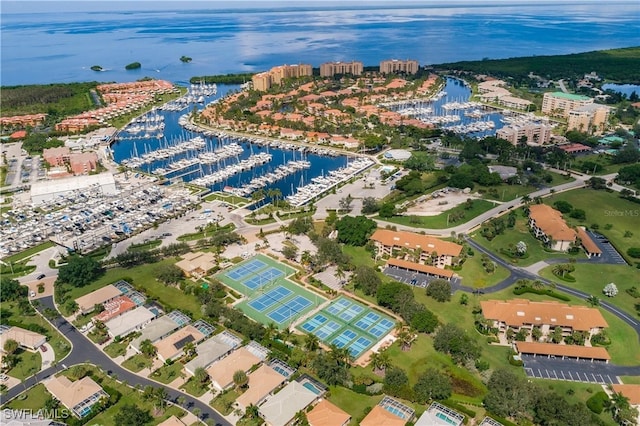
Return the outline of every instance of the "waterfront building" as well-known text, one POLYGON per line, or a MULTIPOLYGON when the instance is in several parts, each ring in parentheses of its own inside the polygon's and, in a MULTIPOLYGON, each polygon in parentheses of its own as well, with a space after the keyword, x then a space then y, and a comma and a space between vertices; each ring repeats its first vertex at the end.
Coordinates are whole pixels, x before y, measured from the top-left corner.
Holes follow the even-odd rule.
POLYGON ((320 76, 325 77, 331 77, 337 74, 349 74, 357 76, 361 75, 363 71, 363 63, 358 61, 353 61, 351 62, 327 62, 320 65, 320 76))
POLYGON ((419 65, 418 61, 414 60, 405 60, 391 59, 389 60, 384 60, 380 62, 380 73, 385 74, 392 74, 399 73, 414 74, 418 73, 419 65))
POLYGON ((604 105, 592 103, 590 104, 584 105, 571 110, 568 115, 567 130, 575 130, 589 134, 598 133, 602 133, 604 130, 609 118, 610 112, 610 108, 604 105))
POLYGON ((478 92, 480 93, 479 97, 482 102, 494 103, 500 106, 503 106, 507 108, 524 111, 528 111, 530 106, 534 104, 530 101, 512 96, 510 92, 504 87, 508 84, 502 80, 487 80, 478 84, 478 92))
POLYGON ((543 101, 541 111, 545 114, 565 118, 569 116, 570 111, 586 105, 592 104, 594 100, 586 96, 566 93, 562 92, 546 92, 543 97, 543 101))
POLYGON ((252 81, 254 90, 265 91, 275 85, 280 85, 282 81, 287 78, 298 78, 312 75, 312 66, 308 64, 302 64, 286 65, 286 64, 271 68, 269 71, 256 74, 252 77, 252 81))
POLYGON ((558 251, 567 251, 576 240, 577 236, 576 232, 566 224, 560 212, 545 204, 534 204, 529 207, 529 226, 532 230, 536 238, 541 240, 553 250, 558 251))
POLYGON ((48 392, 76 415, 77 417, 82 418, 90 413, 92 407, 103 399, 108 399, 109 395, 91 377, 87 376, 73 382, 63 375, 57 377, 53 377, 43 382, 48 392))
POLYGON ((2 129, 9 128, 15 129, 19 128, 34 127, 39 125, 43 123, 48 114, 41 113, 37 114, 23 115, 0 117, 0 125, 2 129))
POLYGON ((581 306, 574 306, 554 301, 536 302, 525 299, 514 299, 510 300, 489 300, 480 302, 484 318, 493 322, 491 327, 498 329, 498 334, 504 336, 510 328, 516 333, 522 329, 530 331, 537 326, 542 333, 539 341, 545 341, 545 337, 551 334, 556 327, 561 327, 563 336, 570 336, 576 331, 588 333, 587 342, 591 336, 598 334, 608 326, 608 324, 598 309, 581 306))
POLYGON ((551 140, 553 127, 544 123, 531 123, 509 125, 497 130, 496 133, 496 137, 509 141, 514 145, 519 144, 525 137, 527 145, 534 145, 538 146, 548 144, 551 140))
POLYGON ((452 242, 444 241, 434 237, 405 231, 394 231, 386 229, 377 229, 371 237, 371 239, 374 243, 377 257, 383 256, 401 258, 408 257, 415 258, 418 262, 423 263, 427 261, 437 268, 443 269, 453 264, 453 258, 459 256, 462 250, 462 246, 452 242))

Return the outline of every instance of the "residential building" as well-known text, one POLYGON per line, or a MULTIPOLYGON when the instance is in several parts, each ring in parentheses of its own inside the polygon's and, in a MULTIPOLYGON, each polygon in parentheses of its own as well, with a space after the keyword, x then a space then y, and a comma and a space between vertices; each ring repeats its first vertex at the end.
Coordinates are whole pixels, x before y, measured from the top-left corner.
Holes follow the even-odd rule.
POLYGON ((533 204, 529 206, 529 226, 537 239, 541 240, 553 250, 558 251, 567 251, 576 240, 577 236, 576 232, 566 224, 560 212, 545 204, 533 204))
POLYGON ((583 105, 569 111, 567 125, 567 130, 575 130, 589 134, 598 134, 604 131, 609 119, 610 113, 610 108, 604 105, 592 103, 591 104, 583 105))
POLYGON ((103 304, 104 310, 95 316, 91 320, 96 321, 106 322, 119 316, 136 307, 136 303, 126 296, 121 295, 103 304))
POLYGON ((629 399, 629 404, 637 408, 640 408, 640 384, 613 384, 612 387, 613 391, 621 394, 629 399))
POLYGON ((57 166, 64 166, 69 163, 69 158, 71 153, 70 148, 65 146, 60 146, 62 147, 45 148, 42 155, 45 162, 54 167, 57 166))
POLYGON ((88 376, 73 382, 66 377, 61 375, 60 376, 51 378, 43 382, 48 392, 76 415, 77 417, 82 418, 86 416, 94 405, 104 398, 109 398, 109 395, 92 379, 88 376))
POLYGON ((363 70, 363 63, 358 61, 354 61, 350 62, 330 62, 324 63, 320 65, 320 76, 325 77, 331 77, 337 74, 350 74, 356 76, 362 75, 363 70))
POLYGON ((29 330, 14 326, 0 325, 0 352, 4 352, 4 344, 9 340, 14 340, 22 347, 33 351, 38 349, 38 348, 46 343, 46 336, 29 330))
POLYGON ((86 175, 93 171, 97 170, 98 158, 96 152, 86 152, 84 153, 72 153, 69 158, 69 166, 71 170, 74 175, 86 175))
POLYGON ((34 127, 39 125, 43 123, 47 116, 47 114, 41 113, 39 114, 24 115, 12 116, 0 117, 0 125, 3 129, 7 128, 19 128, 34 127))
POLYGON ((115 339, 115 338, 125 336, 133 332, 141 330, 154 319, 156 315, 144 306, 140 306, 134 309, 112 319, 106 322, 105 325, 110 336, 115 339))
POLYGON ((514 145, 517 145, 524 141, 529 145, 538 146, 548 144, 551 140, 553 127, 551 125, 544 123, 536 123, 532 122, 530 123, 509 125, 497 130, 496 135, 497 137, 508 141, 514 145))
POLYGON ((479 97, 482 102, 494 103, 507 108, 525 111, 527 111, 533 103, 525 99, 512 96, 508 89, 506 89, 507 83, 502 80, 497 80, 493 79, 480 82, 478 86, 479 97))
POLYGON ((425 274, 448 280, 451 280, 455 275, 453 271, 432 266, 413 262, 402 259, 390 258, 387 261, 387 267, 392 267, 425 274))
POLYGON ((597 347, 574 345, 534 342, 515 342, 515 346, 519 354, 524 355, 542 356, 566 359, 585 360, 592 361, 602 361, 608 363, 611 358, 605 347, 597 347))
POLYGON ((430 236, 404 231, 394 231, 386 229, 377 229, 371 237, 375 245, 377 257, 382 257, 411 258, 417 263, 423 263, 427 262, 437 268, 443 269, 448 266, 452 265, 454 258, 460 255, 462 249, 461 245, 443 240, 430 236))
POLYGON ((182 255, 183 259, 177 262, 176 264, 185 274, 188 277, 200 278, 208 274, 208 272, 218 265, 215 254, 208 252, 192 252, 182 255))
POLYGON ((464 416, 456 411, 434 401, 416 422, 414 426, 461 426, 464 420, 464 416))
POLYGON ((113 285, 108 285, 78 298, 76 300, 80 314, 86 314, 92 312, 95 308, 96 305, 102 305, 122 295, 122 291, 113 285))
POLYGON ((143 329, 141 335, 132 341, 130 345, 136 352, 140 352, 140 346, 143 341, 149 340, 153 343, 164 338, 172 333, 179 328, 189 323, 190 319, 180 311, 176 310, 153 321, 143 329))
POLYGON ((310 426, 346 426, 351 421, 351 415, 325 399, 323 399, 314 406, 311 410, 307 412, 307 420, 310 426))
POLYGON ((514 299, 506 301, 490 300, 480 302, 484 318, 493 322, 493 327, 498 329, 499 334, 505 334, 509 328, 516 332, 522 329, 532 330, 534 326, 540 328, 542 335, 541 340, 545 339, 556 327, 561 327, 564 336, 568 336, 577 331, 587 333, 589 338, 594 335, 600 333, 608 324, 598 309, 579 306, 573 306, 557 302, 535 302, 524 299, 514 299))
POLYGON ((218 360, 232 352, 236 347, 240 346, 242 340, 238 337, 228 331, 224 331, 197 345, 196 350, 198 355, 193 359, 185 364, 185 369, 189 374, 194 375, 196 369, 201 367, 205 369, 218 360))
POLYGON ((582 247, 589 258, 594 257, 599 257, 603 254, 601 250, 586 231, 584 227, 580 226, 576 228, 577 235, 580 241, 582 247))
POLYGON ((287 78, 298 78, 306 76, 311 76, 313 72, 312 66, 308 64, 295 64, 293 65, 283 65, 274 67, 266 72, 256 74, 252 77, 253 89, 260 91, 266 91, 272 86, 281 84, 282 81, 287 78))
POLYGON ((236 401, 240 406, 245 408, 252 404, 254 405, 258 405, 263 401, 279 386, 285 382, 286 378, 268 365, 263 364, 248 376, 248 388, 243 394, 238 397, 236 401))
POLYGON ((543 101, 541 111, 545 114, 565 118, 569 117, 569 112, 585 105, 592 104, 594 100, 586 96, 566 93, 562 92, 546 92, 543 97, 543 101))
POLYGON ((235 372, 240 370, 246 372, 250 370, 255 365, 260 363, 262 359, 254 354, 245 347, 241 347, 224 358, 212 364, 207 370, 211 378, 213 386, 220 391, 225 390, 233 384, 233 376, 235 372))
POLYGON ((391 59, 389 60, 384 60, 380 62, 380 73, 385 74, 392 74, 399 73, 414 74, 418 73, 419 65, 418 61, 414 60, 405 60, 391 59))
POLYGON ((196 344, 206 336, 192 325, 187 325, 162 339, 154 344, 157 350, 157 355, 160 360, 164 362, 171 361, 180 356, 183 355, 183 349, 186 344, 191 343, 196 344))
POLYGON ((292 421, 298 411, 303 410, 317 399, 318 395, 299 382, 291 382, 259 407, 259 414, 265 421, 268 426, 286 426, 292 421))

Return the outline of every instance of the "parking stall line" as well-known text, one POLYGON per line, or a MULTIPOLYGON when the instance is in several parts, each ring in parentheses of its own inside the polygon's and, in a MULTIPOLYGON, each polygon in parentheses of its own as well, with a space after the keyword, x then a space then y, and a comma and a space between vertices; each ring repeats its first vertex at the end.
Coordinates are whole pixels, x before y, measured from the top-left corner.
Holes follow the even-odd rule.
POLYGON ((574 381, 575 380, 572 375, 570 371, 567 371, 567 372, 569 375, 571 381, 574 381))
POLYGON ((561 374, 564 380, 566 380, 566 378, 563 371, 561 369, 561 374))

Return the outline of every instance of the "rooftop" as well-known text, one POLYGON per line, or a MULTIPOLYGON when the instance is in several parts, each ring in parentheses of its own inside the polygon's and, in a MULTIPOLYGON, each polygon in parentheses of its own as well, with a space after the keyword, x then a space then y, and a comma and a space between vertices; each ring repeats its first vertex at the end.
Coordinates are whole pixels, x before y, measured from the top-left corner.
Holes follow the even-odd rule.
MULTIPOLYGON (((317 395, 297 381, 292 381, 279 392, 273 396, 259 408, 260 413, 267 423, 272 426, 284 426, 290 422, 294 417, 297 412, 304 409, 316 399, 317 395)), ((375 426, 379 426, 385 423, 379 423, 375 426)))
POLYGON ((122 294, 120 290, 113 285, 108 285, 104 287, 87 294, 76 299, 79 309, 82 312, 93 309, 96 304, 102 304, 122 294))
POLYGON ((367 415, 360 424, 360 426, 404 426, 407 421, 393 414, 381 406, 377 404, 367 415))
POLYGON ((612 387, 615 392, 620 393, 625 397, 629 398, 629 405, 640 405, 640 384, 613 384, 612 387))
POLYGON ((30 348, 36 348, 45 342, 46 342, 46 336, 38 333, 15 326, 10 326, 12 327, 0 329, 0 351, 2 351, 7 340, 13 340, 17 342, 22 346, 30 348))
POLYGON ((576 229, 578 237, 581 241, 583 246, 588 253, 603 253, 600 249, 590 236, 586 231, 584 227, 577 227, 576 229))
POLYGON ((535 221, 536 226, 542 230, 546 235, 557 241, 574 241, 576 237, 575 231, 566 224, 560 212, 545 204, 534 204, 529 207, 529 217, 535 221))
POLYGON ((462 250, 462 246, 451 242, 441 240, 437 238, 425 235, 403 231, 395 231, 384 229, 377 229, 371 237, 372 240, 377 241, 386 246, 394 246, 412 248, 410 249, 420 248, 424 251, 430 253, 435 251, 440 255, 458 256, 462 250))
POLYGON ((70 381, 67 377, 63 376, 55 377, 55 376, 43 382, 47 390, 66 407, 71 409, 96 394, 103 391, 101 386, 88 376, 74 382, 70 381))
POLYGON ((611 358, 606 349, 602 347, 590 347, 575 345, 563 345, 550 343, 530 342, 516 342, 516 347, 520 353, 546 355, 583 358, 587 359, 610 360, 611 358))
POLYGON ((549 95, 554 97, 559 98, 565 99, 573 101, 587 101, 592 99, 586 96, 567 93, 561 92, 554 92, 549 94, 549 95))
POLYGON ((454 273, 453 271, 439 268, 429 265, 421 264, 401 259, 390 258, 387 262, 388 265, 412 270, 438 276, 449 278, 453 277, 454 273))
POLYGON ((152 320, 155 316, 155 314, 145 307, 140 306, 108 321, 104 323, 111 335, 115 337, 127 334, 141 325, 152 320))
POLYGON ((233 381, 233 375, 237 370, 248 371, 254 365, 259 363, 263 360, 253 354, 246 347, 241 347, 226 357, 210 366, 207 370, 213 382, 217 383, 218 386, 223 389, 229 386, 233 381))
POLYGON ((191 325, 187 325, 170 335, 156 343, 155 345, 157 349, 158 356, 165 361, 169 360, 182 353, 184 346, 189 343, 196 343, 204 338, 204 334, 191 325))
POLYGON ((544 324, 570 327, 578 331, 587 331, 599 327, 608 327, 608 324, 598 309, 579 306, 573 306, 553 301, 541 302, 534 302, 524 299, 514 299, 506 301, 490 300, 480 302, 484 317, 488 319, 501 321, 510 326, 521 326, 527 324, 543 325, 544 324))
POLYGON ((236 401, 243 406, 247 407, 252 404, 257 405, 272 391, 286 380, 286 378, 267 365, 263 364, 255 371, 248 375, 248 388, 243 394, 238 397, 236 401))
POLYGON ((327 400, 324 399, 315 405, 311 411, 307 412, 307 419, 310 425, 311 426, 341 426, 347 423, 352 418, 349 414, 327 400))

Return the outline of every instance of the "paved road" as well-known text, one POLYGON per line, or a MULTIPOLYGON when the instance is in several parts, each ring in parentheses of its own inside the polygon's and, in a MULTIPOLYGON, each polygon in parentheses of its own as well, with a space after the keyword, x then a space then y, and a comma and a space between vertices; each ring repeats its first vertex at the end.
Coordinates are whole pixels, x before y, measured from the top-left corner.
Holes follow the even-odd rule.
MULTIPOLYGON (((57 317, 53 322, 54 326, 72 343, 72 351, 60 364, 68 367, 82 363, 90 363, 99 366, 108 374, 116 377, 121 381, 127 381, 130 386, 140 385, 143 387, 149 385, 156 387, 163 385, 135 374, 123 368, 112 360, 62 317, 57 317)), ((166 387, 170 401, 176 403, 178 396, 184 396, 187 402, 185 406, 191 409, 195 407, 201 409, 203 419, 213 419, 220 425, 231 425, 222 416, 210 407, 188 394, 166 387)), ((11 399, 20 393, 60 370, 59 365, 44 370, 29 378, 21 385, 16 386, 11 389, 2 397, 2 402, 11 399)), ((53 297, 40 298, 40 310, 47 308, 56 309, 53 302, 53 297)))
POLYGON ((586 360, 575 360, 556 358, 549 358, 542 356, 534 356, 523 355, 524 366, 527 374, 533 377, 589 382, 602 383, 618 383, 617 376, 640 376, 640 366, 621 366, 603 362, 593 362, 586 360))

